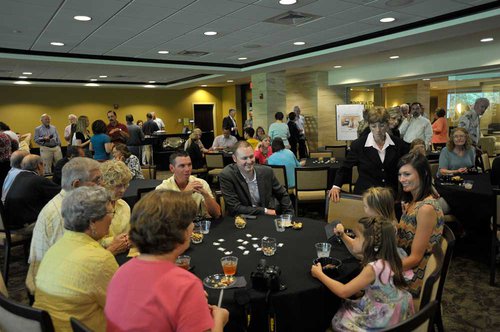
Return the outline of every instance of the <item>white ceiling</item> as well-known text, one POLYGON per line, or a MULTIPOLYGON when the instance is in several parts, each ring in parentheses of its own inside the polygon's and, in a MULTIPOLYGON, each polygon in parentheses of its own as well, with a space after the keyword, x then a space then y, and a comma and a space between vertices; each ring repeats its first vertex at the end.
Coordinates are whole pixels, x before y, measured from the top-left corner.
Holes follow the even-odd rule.
MULTIPOLYGON (((228 78, 245 80, 248 76, 244 69, 276 59, 285 59, 301 52, 315 51, 325 45, 414 23, 465 10, 473 11, 499 1, 449 0, 298 0, 296 5, 286 6, 278 4, 278 0, 0 0, 0 79, 17 78, 23 71, 31 71, 33 78, 44 80, 87 81, 100 75, 108 75, 100 81, 127 82, 146 82, 152 80, 164 83, 187 79, 196 75, 206 74, 210 82, 224 81, 228 78), (264 22, 271 17, 291 11, 321 16, 316 20, 299 26, 293 26, 264 22), (206 56, 194 57, 178 55, 182 50, 208 52, 206 56), (88 22, 80 22, 73 19, 74 15, 87 15, 93 18, 88 22), (396 17, 396 22, 385 24, 378 22, 382 17, 396 17), (204 31, 218 31, 217 36, 204 36, 204 31), (54 41, 63 42, 65 46, 57 47, 49 44, 54 41), (294 41, 305 41, 305 46, 293 46, 294 41), (169 50, 169 54, 158 54, 158 50, 169 50), (245 61, 238 60, 239 57, 247 57, 245 61)), ((386 44, 387 49, 398 46, 386 44)), ((307 62, 302 57, 301 66, 307 62)))

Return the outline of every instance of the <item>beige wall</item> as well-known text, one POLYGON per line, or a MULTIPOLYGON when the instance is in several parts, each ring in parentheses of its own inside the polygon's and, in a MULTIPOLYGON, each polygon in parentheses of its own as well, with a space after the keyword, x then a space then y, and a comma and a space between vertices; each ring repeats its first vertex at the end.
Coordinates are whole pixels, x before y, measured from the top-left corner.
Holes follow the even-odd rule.
POLYGON ((146 113, 153 111, 164 121, 168 133, 179 133, 183 127, 183 123, 178 123, 178 119, 187 118, 193 118, 193 103, 214 103, 216 111, 215 123, 222 123, 222 88, 214 88, 175 90, 94 88, 66 87, 34 87, 0 86, 0 120, 8 124, 14 131, 21 133, 34 133, 34 128, 40 124, 40 115, 47 112, 52 118, 52 122, 57 128, 62 140, 63 132, 67 122, 67 115, 71 113, 89 116, 91 122, 97 119, 101 119, 107 122, 106 113, 115 103, 120 106, 117 112, 119 121, 125 123, 125 114, 133 114, 135 121, 139 119, 146 120, 146 113))
POLYGON ((417 100, 417 84, 411 85, 405 85, 401 86, 389 87, 384 88, 385 100, 385 107, 391 107, 402 104, 408 102, 413 102, 417 100))

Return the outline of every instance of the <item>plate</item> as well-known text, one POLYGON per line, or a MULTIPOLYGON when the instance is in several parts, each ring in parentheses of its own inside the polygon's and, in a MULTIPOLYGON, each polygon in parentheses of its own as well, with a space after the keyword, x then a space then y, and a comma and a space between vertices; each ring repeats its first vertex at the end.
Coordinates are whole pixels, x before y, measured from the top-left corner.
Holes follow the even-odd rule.
POLYGON ((227 279, 224 274, 215 274, 207 277, 203 280, 203 284, 207 287, 213 289, 221 289, 229 287, 233 285, 236 281, 236 277, 233 277, 231 281, 229 282, 228 283, 227 279))

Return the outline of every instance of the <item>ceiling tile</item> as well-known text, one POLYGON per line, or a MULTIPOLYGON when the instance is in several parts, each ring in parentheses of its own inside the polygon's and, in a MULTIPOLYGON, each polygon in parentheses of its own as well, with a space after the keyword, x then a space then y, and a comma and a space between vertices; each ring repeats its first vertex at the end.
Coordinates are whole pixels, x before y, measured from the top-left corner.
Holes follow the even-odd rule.
POLYGON ((435 1, 423 2, 417 3, 412 5, 397 9, 397 11, 412 15, 418 15, 422 17, 435 17, 444 14, 468 8, 470 7, 470 5, 454 2, 450 0, 440 0, 438 5, 435 1))
POLYGON ((188 11, 213 14, 220 16, 223 16, 231 13, 248 5, 243 3, 235 2, 224 0, 199 0, 191 4, 184 9, 188 11))
POLYGON ((145 5, 140 2, 133 2, 121 11, 120 11, 118 15, 121 16, 131 17, 144 19, 151 20, 151 23, 153 23, 163 19, 173 14, 178 11, 178 9, 172 8, 145 5))
POLYGON ((345 10, 356 7, 356 4, 348 3, 342 1, 336 0, 319 0, 315 2, 301 7, 297 11, 316 15, 325 16, 333 15, 345 10))
POLYGON ((264 7, 274 8, 287 11, 301 11, 299 8, 302 6, 319 1, 317 0, 301 0, 292 5, 281 5, 278 0, 261 0, 254 3, 256 5, 264 7))
POLYGON ((243 8, 229 15, 229 17, 238 18, 250 18, 257 21, 262 21, 280 14, 286 13, 288 10, 281 10, 270 8, 264 8, 260 6, 252 5, 243 8))

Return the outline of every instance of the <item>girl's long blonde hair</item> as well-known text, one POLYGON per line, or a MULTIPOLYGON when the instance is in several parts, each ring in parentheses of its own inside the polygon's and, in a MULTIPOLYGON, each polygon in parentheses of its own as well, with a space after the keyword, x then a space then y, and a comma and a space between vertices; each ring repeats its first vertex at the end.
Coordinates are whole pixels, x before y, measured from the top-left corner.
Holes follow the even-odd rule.
POLYGON ((382 187, 372 187, 363 192, 363 198, 368 206, 372 209, 379 215, 384 218, 390 220, 393 224, 397 223, 395 212, 395 203, 392 191, 390 188, 382 187))

